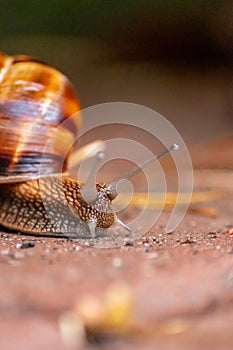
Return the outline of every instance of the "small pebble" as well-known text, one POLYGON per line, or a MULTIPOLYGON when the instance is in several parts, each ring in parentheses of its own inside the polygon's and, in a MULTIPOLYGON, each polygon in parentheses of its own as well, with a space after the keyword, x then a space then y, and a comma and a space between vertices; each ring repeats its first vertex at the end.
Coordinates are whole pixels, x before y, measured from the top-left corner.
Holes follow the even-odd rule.
POLYGON ((157 258, 158 254, 156 252, 152 252, 148 254, 147 257, 149 259, 153 259, 157 258))
POLYGON ((24 243, 17 243, 16 246, 17 249, 22 249, 33 248, 35 245, 35 243, 30 242, 26 242, 24 243))
POLYGON ((125 243, 125 246, 134 246, 134 242, 129 241, 125 243))
POLYGON ((11 257, 16 260, 21 259, 23 259, 25 255, 24 254, 24 253, 17 251, 13 253, 12 253, 11 257))
POLYGON ((10 250, 9 249, 5 249, 1 251, 1 254, 4 255, 8 255, 10 250))
POLYGON ((113 258, 112 262, 112 266, 116 268, 117 268, 122 266, 122 262, 121 258, 115 257, 117 258, 113 258))
POLYGON ((209 238, 213 239, 217 238, 217 236, 216 232, 212 232, 212 231, 208 233, 209 238))

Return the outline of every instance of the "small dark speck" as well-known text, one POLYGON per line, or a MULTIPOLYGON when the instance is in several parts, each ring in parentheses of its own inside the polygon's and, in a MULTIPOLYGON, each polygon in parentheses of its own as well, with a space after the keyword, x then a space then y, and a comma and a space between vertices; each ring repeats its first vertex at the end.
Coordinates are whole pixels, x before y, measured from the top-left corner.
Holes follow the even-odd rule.
POLYGON ((166 233, 167 235, 171 235, 174 234, 175 231, 167 231, 166 233))
POLYGON ((188 244, 195 244, 196 242, 196 240, 194 239, 188 238, 185 240, 180 242, 181 246, 183 243, 183 245, 188 244))
POLYGON ((208 237, 212 239, 216 239, 217 237, 217 233, 215 232, 208 232, 208 237))
POLYGON ((129 241, 125 243, 125 246, 134 246, 134 243, 130 241, 129 241))
POLYGON ((144 247, 149 247, 150 246, 150 242, 149 238, 145 238, 147 239, 143 240, 143 243, 144 247))
POLYGON ((27 243, 22 243, 20 247, 20 249, 22 249, 33 248, 35 245, 35 243, 29 242, 25 242, 27 243))

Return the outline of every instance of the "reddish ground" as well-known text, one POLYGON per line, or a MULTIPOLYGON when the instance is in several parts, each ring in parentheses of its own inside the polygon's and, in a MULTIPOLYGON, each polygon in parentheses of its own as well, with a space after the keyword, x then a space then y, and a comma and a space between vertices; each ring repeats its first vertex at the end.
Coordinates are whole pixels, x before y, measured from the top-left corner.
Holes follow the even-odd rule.
MULTIPOLYGON (((233 319, 233 235, 226 234, 233 225, 233 170, 216 170, 205 152, 205 166, 213 169, 195 171, 196 189, 207 187, 212 190, 224 192, 224 197, 219 200, 193 206, 177 230, 172 235, 166 235, 161 227, 157 226, 150 232, 131 246, 109 249, 97 249, 83 246, 76 242, 63 239, 39 238, 2 232, 0 240, 0 348, 5 350, 46 349, 65 350, 69 348, 62 338, 59 326, 59 320, 62 314, 71 309, 86 295, 97 296, 104 299, 105 292, 113 282, 123 281, 130 287, 134 302, 133 310, 135 322, 144 329, 152 327, 152 331, 118 336, 101 337, 83 345, 81 349, 159 349, 163 350, 188 349, 217 349, 221 350, 232 349, 233 339, 232 325, 233 319)), ((228 158, 224 168, 228 168, 233 158, 228 158)))

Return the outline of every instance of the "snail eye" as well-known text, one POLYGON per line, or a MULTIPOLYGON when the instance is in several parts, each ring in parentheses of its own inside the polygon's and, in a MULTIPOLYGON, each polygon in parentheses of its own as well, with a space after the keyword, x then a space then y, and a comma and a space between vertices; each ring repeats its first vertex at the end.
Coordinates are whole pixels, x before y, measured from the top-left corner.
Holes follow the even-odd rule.
POLYGON ((110 185, 107 191, 107 196, 111 201, 115 199, 118 195, 118 193, 117 193, 115 188, 113 186, 112 189, 110 185))

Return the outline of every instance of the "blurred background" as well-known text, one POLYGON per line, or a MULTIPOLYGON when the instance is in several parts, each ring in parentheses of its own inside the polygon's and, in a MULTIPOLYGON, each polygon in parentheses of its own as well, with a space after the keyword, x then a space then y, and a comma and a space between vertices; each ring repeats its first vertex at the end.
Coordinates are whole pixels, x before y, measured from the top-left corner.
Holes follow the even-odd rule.
POLYGON ((231 135, 233 130, 233 0, 195 0, 191 1, 177 0, 170 1, 164 0, 104 0, 65 0, 28 1, 24 0, 0 0, 0 50, 10 54, 27 54, 36 56, 63 71, 71 80, 76 88, 83 107, 105 102, 120 101, 137 103, 153 108, 171 121, 188 144, 198 144, 231 135))

